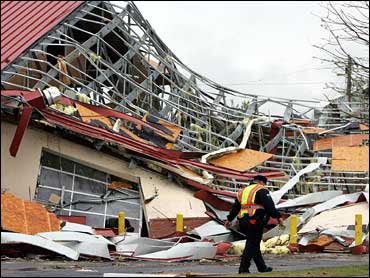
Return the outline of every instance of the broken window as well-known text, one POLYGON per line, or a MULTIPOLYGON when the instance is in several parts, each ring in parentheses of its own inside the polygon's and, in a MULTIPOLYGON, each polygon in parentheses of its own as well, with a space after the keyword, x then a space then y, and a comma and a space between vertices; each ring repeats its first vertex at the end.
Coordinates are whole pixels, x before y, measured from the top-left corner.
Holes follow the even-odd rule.
POLYGON ((82 164, 46 150, 42 151, 38 180, 35 197, 35 200, 47 206, 54 211, 57 215, 68 216, 82 216, 86 218, 86 225, 99 228, 105 228, 107 223, 118 223, 113 219, 117 219, 119 211, 125 212, 126 218, 134 229, 134 231, 140 233, 141 227, 141 206, 140 195, 138 185, 92 167, 82 164))

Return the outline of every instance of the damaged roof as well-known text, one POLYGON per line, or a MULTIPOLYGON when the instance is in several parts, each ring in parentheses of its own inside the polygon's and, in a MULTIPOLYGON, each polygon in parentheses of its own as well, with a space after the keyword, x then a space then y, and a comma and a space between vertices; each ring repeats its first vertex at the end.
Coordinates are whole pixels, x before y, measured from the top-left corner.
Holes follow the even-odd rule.
POLYGON ((2 70, 35 42, 59 23, 67 16, 83 3, 83 1, 1 1, 1 70, 2 70))

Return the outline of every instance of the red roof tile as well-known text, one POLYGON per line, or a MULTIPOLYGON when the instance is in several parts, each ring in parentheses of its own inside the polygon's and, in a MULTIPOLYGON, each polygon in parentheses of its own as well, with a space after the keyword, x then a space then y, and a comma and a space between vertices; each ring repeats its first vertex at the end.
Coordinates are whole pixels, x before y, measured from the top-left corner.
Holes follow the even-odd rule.
POLYGON ((74 10, 84 2, 82 1, 1 1, 1 71, 14 60, 36 41, 39 39, 49 31, 74 10))

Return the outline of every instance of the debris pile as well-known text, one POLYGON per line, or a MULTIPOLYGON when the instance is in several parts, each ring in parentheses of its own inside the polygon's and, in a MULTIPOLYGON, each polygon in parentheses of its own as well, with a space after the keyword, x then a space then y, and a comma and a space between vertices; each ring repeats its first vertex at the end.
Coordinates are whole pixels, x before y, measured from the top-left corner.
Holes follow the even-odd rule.
POLYGON ((368 87, 359 93, 348 102, 341 98, 324 102, 253 95, 225 87, 191 70, 162 41, 132 1, 118 7, 114 2, 102 1, 51 2, 40 6, 36 0, 21 7, 15 2, 3 0, 2 5, 1 106, 2 140, 9 148, 9 153, 3 150, 2 189, 34 201, 25 201, 7 193, 2 195, 2 246, 33 245, 75 260, 85 256, 109 259, 118 255, 133 259, 174 261, 201 259, 242 253, 245 238, 235 221, 229 230, 222 226, 239 190, 257 175, 267 176, 273 201, 284 216, 285 228, 279 227, 273 218, 267 223, 261 247, 267 253, 282 254, 292 251, 289 237, 291 217, 298 216, 298 245, 300 251, 346 251, 368 245, 368 236, 369 135, 368 100, 368 87), (21 28, 12 28, 18 13, 10 12, 16 8, 45 24, 37 25, 34 21, 21 28), (362 215, 361 224, 355 225, 355 214, 362 215), (57 9, 54 21, 45 20, 57 9), (38 36, 28 36, 31 27, 38 36), (274 105, 273 115, 269 111, 268 105, 274 105), (23 175, 19 175, 19 169, 25 169, 23 175), (125 221, 118 219, 123 212, 125 221), (21 40, 19 49, 14 47, 21 40))

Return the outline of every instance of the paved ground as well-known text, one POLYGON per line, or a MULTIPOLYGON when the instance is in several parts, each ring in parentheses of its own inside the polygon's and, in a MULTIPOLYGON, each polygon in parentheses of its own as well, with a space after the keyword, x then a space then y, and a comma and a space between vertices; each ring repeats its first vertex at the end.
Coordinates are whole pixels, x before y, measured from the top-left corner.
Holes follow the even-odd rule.
MULTIPOLYGON (((72 261, 52 260, 30 259, 10 259, 2 260, 1 265, 1 277, 65 277, 69 276, 86 277, 103 277, 105 273, 125 273, 136 274, 140 278, 140 274, 181 273, 193 272, 198 273, 213 273, 230 274, 237 273, 239 264, 239 258, 223 260, 214 260, 202 262, 199 261, 178 263, 138 261, 72 261)), ((369 265, 369 255, 357 255, 333 253, 304 253, 300 254, 277 255, 267 254, 264 257, 267 264, 273 267, 275 271, 296 270, 324 267, 329 267, 353 265, 369 265)), ((251 272, 257 272, 252 262, 251 272)))

